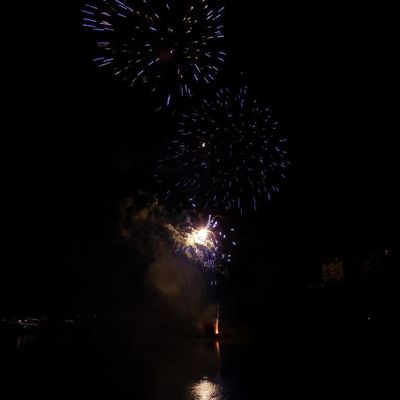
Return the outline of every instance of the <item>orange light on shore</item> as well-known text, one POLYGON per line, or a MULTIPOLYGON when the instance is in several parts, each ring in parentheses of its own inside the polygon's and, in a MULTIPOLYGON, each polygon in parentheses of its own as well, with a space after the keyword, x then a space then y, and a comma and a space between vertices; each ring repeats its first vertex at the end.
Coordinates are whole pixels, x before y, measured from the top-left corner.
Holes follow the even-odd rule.
POLYGON ((219 322, 218 317, 215 322, 214 329, 214 334, 217 335, 219 334, 219 322))
POLYGON ((219 333, 219 307, 217 307, 217 312, 215 321, 214 326, 214 333, 215 335, 219 335, 220 331, 219 333))

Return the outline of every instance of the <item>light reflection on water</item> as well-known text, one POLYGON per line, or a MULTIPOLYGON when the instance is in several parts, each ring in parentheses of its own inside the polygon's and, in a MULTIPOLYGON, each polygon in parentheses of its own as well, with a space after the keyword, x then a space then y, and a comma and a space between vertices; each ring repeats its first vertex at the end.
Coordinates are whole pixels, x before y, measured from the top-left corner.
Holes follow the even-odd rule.
POLYGON ((25 350, 30 347, 36 344, 38 340, 38 336, 34 334, 22 334, 17 336, 16 342, 16 346, 18 350, 25 350))
POLYGON ((15 355, 14 351, 18 352, 20 358, 10 358, 9 362, 16 368, 10 370, 16 380, 22 379, 33 383, 43 375, 53 376, 49 390, 55 393, 85 391, 91 395, 87 398, 108 398, 112 395, 123 393, 146 400, 229 400, 233 395, 230 384, 221 378, 221 362, 225 352, 224 345, 218 340, 183 340, 179 342, 148 342, 144 344, 132 338, 101 336, 101 340, 94 341, 92 335, 85 331, 76 333, 71 335, 57 332, 43 334, 25 333, 10 337, 10 341, 5 342, 8 337, 3 338, 6 347, 8 343, 10 357, 15 355), (111 354, 118 361, 112 369, 104 368, 111 354), (22 359, 26 368, 21 370, 19 363, 22 359), (57 369, 52 367, 57 359, 57 369), (64 381, 69 380, 66 387, 64 381))
POLYGON ((219 378, 220 372, 220 350, 219 341, 215 340, 212 352, 216 357, 214 360, 214 364, 216 367, 217 373, 212 380, 208 376, 204 376, 199 380, 189 386, 190 400, 226 400, 228 399, 226 391, 221 383, 219 378))
POLYGON ((225 400, 227 399, 223 386, 217 383, 213 382, 206 377, 204 377, 199 381, 190 387, 190 391, 193 400, 225 400))

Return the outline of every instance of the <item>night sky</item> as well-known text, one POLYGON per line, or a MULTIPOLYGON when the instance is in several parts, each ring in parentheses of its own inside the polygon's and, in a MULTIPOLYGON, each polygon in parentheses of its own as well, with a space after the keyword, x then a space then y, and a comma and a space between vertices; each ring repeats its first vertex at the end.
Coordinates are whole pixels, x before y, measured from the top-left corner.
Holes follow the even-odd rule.
MULTIPOLYGON (((140 268, 132 267, 129 247, 119 242, 117 229, 119 200, 132 196, 140 190, 154 191, 153 168, 169 134, 174 130, 174 117, 164 113, 155 113, 153 99, 139 88, 130 89, 106 72, 96 69, 91 60, 95 48, 87 33, 80 28, 79 2, 64 2, 47 8, 17 11, 10 54, 3 63, 9 72, 4 77, 12 86, 6 90, 0 157, 2 242, 0 282, 2 311, 40 309, 52 303, 74 310, 90 303, 87 299, 118 286, 125 302, 127 293, 132 293, 131 303, 140 293, 140 284, 135 285, 140 268)), ((228 81, 239 71, 245 71, 250 86, 261 102, 272 107, 288 137, 292 167, 280 194, 258 211, 241 217, 232 213, 227 218, 237 227, 239 244, 237 263, 241 267, 264 258, 262 251, 266 248, 274 255, 293 255, 302 259, 301 272, 307 275, 325 258, 363 253, 395 245, 399 241, 398 148, 397 90, 396 29, 393 10, 363 4, 353 8, 344 2, 327 4, 294 4, 286 1, 237 1, 226 4, 226 45, 229 57, 221 73, 221 82, 228 81)))

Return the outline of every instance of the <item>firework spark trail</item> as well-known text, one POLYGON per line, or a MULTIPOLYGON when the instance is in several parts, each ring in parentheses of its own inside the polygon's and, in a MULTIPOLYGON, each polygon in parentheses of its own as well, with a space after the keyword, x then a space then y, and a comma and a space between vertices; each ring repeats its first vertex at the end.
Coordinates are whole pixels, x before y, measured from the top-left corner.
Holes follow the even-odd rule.
POLYGON ((222 0, 190 0, 183 2, 176 0, 161 1, 157 0, 98 0, 84 5, 82 12, 82 26, 94 32, 98 38, 97 43, 98 55, 93 60, 97 66, 110 68, 114 75, 132 85, 139 82, 150 86, 152 92, 160 92, 164 99, 164 104, 169 105, 174 97, 181 96, 192 96, 194 86, 199 83, 207 84, 214 80, 227 54, 221 48, 221 40, 224 36, 223 29, 223 21, 224 8, 222 0))
MULTIPOLYGON (((279 183, 286 178, 287 169, 290 163, 287 159, 287 140, 279 132, 279 125, 272 118, 270 109, 263 107, 254 99, 249 96, 247 87, 245 86, 236 91, 226 88, 219 90, 213 98, 203 100, 189 112, 182 114, 177 135, 172 139, 168 148, 169 154, 159 162, 160 171, 164 169, 177 178, 171 182, 175 190, 180 190, 190 203, 195 203, 202 208, 207 209, 211 206, 225 208, 226 210, 237 209, 242 213, 246 209, 257 209, 259 202, 264 199, 270 200, 273 193, 279 191, 279 183)), ((162 175, 158 174, 159 183, 164 183, 162 175)))

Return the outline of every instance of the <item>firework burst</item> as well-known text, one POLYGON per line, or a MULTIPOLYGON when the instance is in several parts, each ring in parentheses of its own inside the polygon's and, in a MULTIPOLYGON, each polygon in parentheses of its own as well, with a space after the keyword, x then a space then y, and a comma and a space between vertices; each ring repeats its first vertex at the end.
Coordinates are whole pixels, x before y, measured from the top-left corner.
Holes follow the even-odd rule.
POLYGON ((92 4, 86 4, 82 10, 82 25, 96 33, 98 53, 94 60, 97 66, 111 69, 113 74, 132 85, 138 82, 150 85, 152 91, 162 93, 164 104, 169 105, 174 96, 191 96, 193 88, 196 84, 209 83, 214 80, 225 57, 225 52, 221 51, 220 44, 223 37, 223 17, 224 7, 221 0, 190 0, 186 1, 172 0, 98 0, 92 4))
MULTIPOLYGON (((193 224, 192 219, 187 217, 184 223, 174 226, 171 224, 167 224, 166 227, 170 234, 174 242, 174 247, 176 251, 184 255, 190 260, 200 264, 207 268, 214 270, 223 266, 231 261, 231 255, 226 252, 226 243, 229 241, 231 245, 236 246, 235 242, 228 239, 227 235, 222 230, 216 218, 210 215, 206 223, 193 224)), ((229 230, 234 232, 234 229, 229 230)))
POLYGON ((168 210, 152 198, 147 201, 144 196, 142 206, 138 206, 133 199, 127 199, 122 202, 120 208, 120 233, 123 237, 132 241, 143 254, 155 255, 161 248, 169 247, 172 252, 185 258, 194 264, 200 265, 214 272, 218 271, 222 273, 226 272, 226 267, 231 261, 231 252, 236 245, 232 237, 235 232, 234 228, 226 228, 222 217, 214 217, 210 215, 205 219, 196 209, 186 210, 168 210))
MULTIPOLYGON (((238 209, 241 213, 248 208, 256 209, 260 201, 264 199, 270 200, 272 193, 280 191, 279 184, 286 176, 288 165, 286 145, 288 140, 280 135, 278 123, 273 120, 270 110, 261 106, 249 96, 247 87, 243 87, 237 91, 226 89, 219 90, 214 98, 204 100, 189 112, 182 115, 177 134, 170 142, 168 156, 160 160, 159 168, 161 173, 157 174, 159 182, 174 186, 174 192, 180 191, 184 198, 202 208, 216 207, 227 209, 238 209), (162 171, 168 172, 168 176, 162 175, 162 171)), ((166 190, 166 197, 170 195, 170 190, 166 190)))

